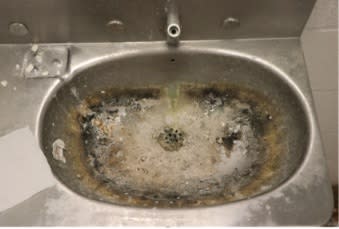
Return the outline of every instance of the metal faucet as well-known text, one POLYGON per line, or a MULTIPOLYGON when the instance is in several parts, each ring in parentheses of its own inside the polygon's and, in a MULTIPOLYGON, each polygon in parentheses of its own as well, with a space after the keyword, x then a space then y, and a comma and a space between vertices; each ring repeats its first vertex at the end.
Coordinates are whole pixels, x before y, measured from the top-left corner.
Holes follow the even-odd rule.
POLYGON ((181 34, 181 28, 180 24, 179 15, 178 9, 175 0, 168 0, 167 5, 165 9, 167 16, 167 23, 166 27, 167 41, 168 45, 177 46, 179 42, 179 38, 181 34))

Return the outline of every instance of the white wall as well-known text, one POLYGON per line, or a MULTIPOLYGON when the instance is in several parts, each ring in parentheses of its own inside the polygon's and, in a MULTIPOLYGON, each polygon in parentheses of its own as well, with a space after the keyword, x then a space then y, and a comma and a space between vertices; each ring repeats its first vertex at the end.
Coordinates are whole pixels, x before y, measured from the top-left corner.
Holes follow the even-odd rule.
POLYGON ((317 113, 329 168, 332 183, 338 184, 338 0, 317 0, 315 7, 308 21, 301 38, 303 48, 307 67, 309 75, 317 113))

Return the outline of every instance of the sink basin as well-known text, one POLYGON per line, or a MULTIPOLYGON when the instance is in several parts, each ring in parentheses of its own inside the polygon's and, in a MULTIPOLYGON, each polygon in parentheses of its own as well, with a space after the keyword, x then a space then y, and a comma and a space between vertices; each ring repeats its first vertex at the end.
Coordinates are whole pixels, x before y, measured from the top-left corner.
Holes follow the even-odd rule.
POLYGON ((39 120, 39 138, 41 147, 53 172, 60 182, 73 191, 87 198, 114 204, 142 207, 182 208, 219 205, 250 198, 270 192, 280 186, 294 175, 307 155, 311 140, 310 118, 304 101, 299 90, 283 72, 268 62, 239 52, 221 52, 217 49, 211 49, 183 47, 177 50, 165 49, 150 49, 118 56, 103 58, 71 74, 67 79, 56 84, 45 101, 39 120))

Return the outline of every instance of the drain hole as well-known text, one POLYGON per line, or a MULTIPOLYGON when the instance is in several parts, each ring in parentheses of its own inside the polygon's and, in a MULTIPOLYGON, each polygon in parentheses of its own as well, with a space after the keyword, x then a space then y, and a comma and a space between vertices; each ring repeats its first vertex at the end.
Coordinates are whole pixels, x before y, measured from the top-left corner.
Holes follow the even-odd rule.
POLYGON ((183 146, 184 140, 184 132, 180 131, 182 130, 175 129, 171 127, 165 127, 163 131, 163 132, 160 133, 157 140, 161 147, 167 151, 177 151, 183 146))

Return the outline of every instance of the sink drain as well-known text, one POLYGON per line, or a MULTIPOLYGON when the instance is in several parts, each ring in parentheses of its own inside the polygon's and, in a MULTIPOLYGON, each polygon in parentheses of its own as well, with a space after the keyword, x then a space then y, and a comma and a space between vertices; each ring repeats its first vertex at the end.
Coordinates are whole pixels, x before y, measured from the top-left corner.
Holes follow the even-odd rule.
POLYGON ((184 132, 178 129, 175 129, 171 127, 165 127, 163 132, 159 134, 158 138, 158 142, 161 146, 161 147, 167 151, 176 151, 180 149, 183 146, 184 142, 184 132))

